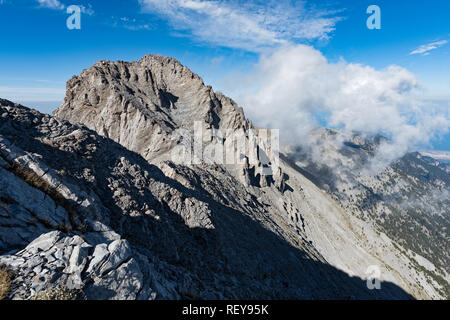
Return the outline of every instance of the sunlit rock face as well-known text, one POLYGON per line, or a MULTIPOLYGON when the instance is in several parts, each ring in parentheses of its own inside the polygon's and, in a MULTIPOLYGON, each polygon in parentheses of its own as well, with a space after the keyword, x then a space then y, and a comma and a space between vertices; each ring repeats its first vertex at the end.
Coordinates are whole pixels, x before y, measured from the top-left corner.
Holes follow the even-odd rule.
MULTIPOLYGON (((180 128, 192 133, 197 121, 203 129, 241 130, 249 136, 252 130, 259 132, 232 100, 206 86, 200 78, 174 59, 150 54, 135 63, 102 61, 69 80, 64 104, 49 116, 5 100, 0 100, 0 262, 15 272, 10 298, 26 299, 43 293, 61 290, 71 297, 94 299, 345 299, 377 299, 444 298, 448 277, 446 268, 423 251, 405 244, 404 237, 390 233, 370 210, 358 202, 351 202, 349 194, 340 189, 342 181, 363 188, 373 186, 360 175, 349 176, 349 165, 360 165, 369 159, 372 144, 355 137, 341 150, 334 144, 324 144, 324 158, 339 158, 341 171, 323 170, 323 164, 313 162, 300 151, 280 155, 278 167, 271 175, 262 175, 264 165, 261 158, 254 164, 244 156, 242 162, 234 164, 208 163, 175 163, 170 152, 181 143, 172 134, 180 128), (366 284, 367 272, 374 266, 381 271, 381 289, 370 290, 366 284), (430 281, 429 273, 440 277, 430 281)), ((403 181, 400 191, 414 186, 421 173, 409 171, 411 179, 403 181)), ((372 177, 374 185, 386 178, 372 177)), ((212 144, 210 139, 202 141, 202 147, 212 144)), ((385 196, 381 201, 387 207, 391 205, 385 196)), ((319 138, 326 142, 330 133, 319 138)))

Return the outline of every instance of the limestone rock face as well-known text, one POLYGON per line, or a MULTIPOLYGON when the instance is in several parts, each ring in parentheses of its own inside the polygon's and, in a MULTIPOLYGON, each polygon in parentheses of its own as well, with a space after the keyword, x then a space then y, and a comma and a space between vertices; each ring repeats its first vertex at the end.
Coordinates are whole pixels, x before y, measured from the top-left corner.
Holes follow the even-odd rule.
MULTIPOLYGON (((203 133, 201 144, 210 145, 212 137, 208 140, 209 132, 214 129, 219 130, 224 139, 220 139, 219 143, 224 147, 224 140, 231 139, 231 133, 240 133, 248 139, 249 129, 256 130, 245 117, 242 108, 238 107, 234 101, 219 92, 215 93, 211 87, 204 84, 202 79, 174 59, 156 55, 147 55, 137 62, 109 61, 100 61, 67 82, 66 97, 64 103, 52 115, 76 123, 81 123, 96 132, 119 143, 128 149, 137 152, 147 160, 156 163, 166 160, 172 160, 170 151, 180 143, 175 132, 187 132, 194 140, 196 124, 203 133)), ((267 187, 273 183, 273 178, 262 173, 263 165, 260 161, 253 165, 253 175, 250 179, 252 186, 267 187)), ((206 152, 202 151, 202 156, 207 159, 206 152)), ((277 182, 281 187, 281 179, 277 182)))
MULTIPOLYGON (((267 168, 266 153, 251 164, 246 158, 241 164, 175 163, 169 154, 181 143, 172 134, 179 129, 192 133, 197 121, 203 129, 242 130, 247 137, 254 128, 237 105, 230 99, 204 85, 201 79, 174 59, 151 54, 134 63, 102 61, 69 80, 64 104, 49 116, 5 100, 0 101, 0 264, 7 266, 16 275, 9 298, 26 299, 47 291, 67 288, 80 298, 93 299, 252 299, 335 298, 382 299, 444 298, 442 282, 428 282, 423 269, 410 267, 413 261, 426 261, 427 268, 448 277, 444 271, 379 231, 373 224, 345 210, 342 203, 287 157, 282 156, 278 167, 269 175, 262 174, 267 168), (380 267, 382 285, 380 290, 369 290, 366 281, 369 266, 380 267)), ((228 135, 221 141, 202 141, 202 147, 226 143, 228 135)))
POLYGON ((249 123, 245 120, 243 112, 232 100, 214 92, 211 87, 205 86, 201 78, 174 59, 156 55, 149 55, 136 62, 119 62, 101 61, 67 82, 67 95, 63 105, 55 111, 54 115, 75 123, 79 122, 107 137, 140 154, 147 160, 152 159, 171 149, 175 143, 171 139, 173 130, 183 128, 191 131, 194 127, 194 121, 199 121, 204 129, 217 128, 235 129, 248 127, 249 123))

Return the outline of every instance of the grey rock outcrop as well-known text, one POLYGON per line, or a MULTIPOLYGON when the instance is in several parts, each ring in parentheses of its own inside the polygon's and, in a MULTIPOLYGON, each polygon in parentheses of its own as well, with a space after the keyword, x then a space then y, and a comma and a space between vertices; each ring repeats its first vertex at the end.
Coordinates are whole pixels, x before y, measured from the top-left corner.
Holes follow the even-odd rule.
POLYGON ((131 256, 131 250, 126 240, 116 240, 105 246, 104 250, 98 250, 99 246, 94 247, 77 235, 71 237, 59 231, 53 231, 42 235, 31 243, 24 249, 12 255, 0 256, 0 263, 7 265, 11 268, 15 275, 12 286, 12 299, 26 299, 44 290, 63 288, 74 291, 79 291, 83 293, 82 298, 93 299, 136 299, 142 287, 143 278, 138 264, 131 256))
POLYGON ((67 95, 63 105, 55 111, 54 115, 75 123, 79 122, 105 136, 142 155, 146 160, 152 160, 171 149, 175 143, 171 139, 173 131, 178 128, 193 130, 195 121, 199 121, 204 129, 214 128, 235 129, 249 127, 249 123, 245 118, 242 110, 230 99, 219 93, 214 93, 211 87, 205 86, 201 78, 182 65, 176 59, 155 55, 148 55, 136 62, 119 62, 101 61, 67 82, 67 95))

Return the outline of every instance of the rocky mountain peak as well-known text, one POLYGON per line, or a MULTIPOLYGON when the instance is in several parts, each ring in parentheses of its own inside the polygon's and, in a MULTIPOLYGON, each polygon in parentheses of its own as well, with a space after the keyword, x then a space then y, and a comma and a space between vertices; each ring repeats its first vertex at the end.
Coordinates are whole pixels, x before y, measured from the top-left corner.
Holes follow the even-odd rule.
POLYGON ((206 86, 201 78, 174 59, 157 55, 146 55, 137 62, 109 61, 100 61, 67 82, 66 95, 64 102, 53 114, 74 123, 81 123, 107 137, 142 155, 147 159, 154 158, 163 154, 174 146, 170 135, 178 128, 193 130, 195 121, 199 121, 204 128, 225 128, 230 129, 247 128, 251 125, 245 118, 242 110, 230 99, 219 93, 215 93, 210 86, 206 86))

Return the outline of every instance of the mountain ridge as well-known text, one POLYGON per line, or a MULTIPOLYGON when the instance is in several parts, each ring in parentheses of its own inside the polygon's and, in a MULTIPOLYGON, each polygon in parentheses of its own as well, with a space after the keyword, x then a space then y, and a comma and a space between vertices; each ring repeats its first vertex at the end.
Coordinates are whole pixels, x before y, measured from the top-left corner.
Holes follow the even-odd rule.
MULTIPOLYGON (((438 268, 390 238, 371 221, 365 221, 342 206, 341 201, 317 185, 283 154, 280 159, 280 171, 275 172, 272 179, 256 174, 264 165, 182 165, 174 164, 168 153, 180 142, 171 140, 171 133, 180 127, 192 132, 193 121, 200 121, 204 129, 256 129, 232 100, 204 85, 203 81, 175 59, 149 55, 133 63, 100 61, 68 81, 66 100, 50 117, 8 102, 0 100, 2 123, 0 127, 2 170, 9 171, 20 163, 17 179, 5 173, 10 184, 30 183, 30 174, 24 175, 21 171, 32 172, 46 182, 34 184, 31 178, 31 187, 47 186, 43 193, 59 201, 66 210, 89 218, 86 225, 90 238, 81 241, 83 230, 73 235, 64 227, 56 233, 51 233, 58 225, 39 227, 44 242, 56 243, 63 252, 69 247, 72 251, 55 260, 68 272, 62 278, 59 269, 46 271, 62 281, 48 281, 40 287, 27 286, 27 291, 13 290, 12 296, 25 298, 54 286, 79 282, 88 298, 172 299, 185 298, 209 299, 254 298, 355 298, 362 299, 383 298, 408 299, 412 297, 424 299, 445 297, 445 283, 438 283, 419 267, 410 267, 416 260, 438 273, 438 268), (366 285, 367 269, 374 264, 381 269, 382 290, 369 290, 366 285), (124 284, 107 275, 125 275, 124 284), (51 192, 62 187, 67 192, 60 195, 51 192), (78 199, 72 206, 64 204, 69 199, 78 199), (61 176, 69 180, 62 182, 55 177, 61 176), (100 239, 96 232, 107 236, 100 239), (160 220, 167 230, 160 228, 160 220)), ((3 250, 0 262, 16 269, 26 283, 33 283, 27 272, 36 272, 27 261, 38 260, 31 237, 17 244, 18 251, 3 250)), ((11 202, 12 194, 7 194, 0 199, 3 208, 0 227, 11 225, 10 207, 19 205, 20 201, 11 202)), ((40 260, 38 271, 48 270, 46 260, 40 260)), ((1 239, 9 249, 14 240, 1 239)))

